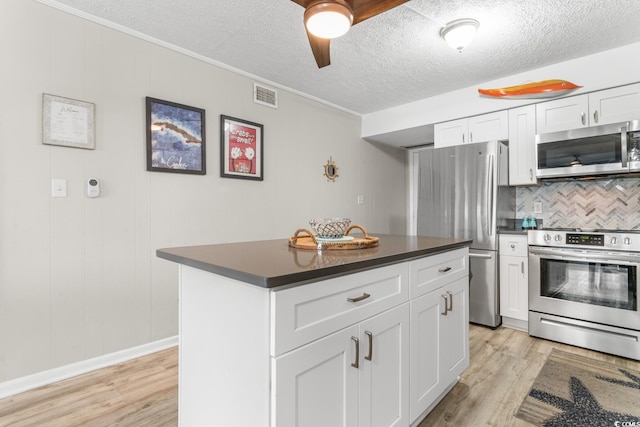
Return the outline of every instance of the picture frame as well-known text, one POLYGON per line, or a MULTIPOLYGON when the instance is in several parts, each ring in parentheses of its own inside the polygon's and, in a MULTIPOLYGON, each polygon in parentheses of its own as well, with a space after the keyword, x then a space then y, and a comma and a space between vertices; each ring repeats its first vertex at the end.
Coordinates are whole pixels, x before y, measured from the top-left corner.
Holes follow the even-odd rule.
POLYGON ((263 151, 264 139, 264 125, 225 115, 220 115, 220 145, 221 177, 263 181, 264 177, 263 151))
POLYGON ((42 104, 43 117, 42 115, 43 144, 95 150, 95 104, 89 102, 43 93, 42 104))
POLYGON ((206 157, 205 110, 173 102, 150 97, 146 97, 147 167, 147 171, 154 171, 176 173, 206 175, 206 157))

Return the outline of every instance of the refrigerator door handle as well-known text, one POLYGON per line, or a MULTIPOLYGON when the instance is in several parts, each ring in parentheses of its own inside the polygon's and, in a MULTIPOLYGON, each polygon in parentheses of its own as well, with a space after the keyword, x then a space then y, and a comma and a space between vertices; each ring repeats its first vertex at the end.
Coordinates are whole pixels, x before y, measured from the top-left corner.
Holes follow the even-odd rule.
POLYGON ((487 159, 488 160, 487 177, 487 189, 486 193, 487 197, 487 213, 488 217, 487 226, 487 236, 493 236, 493 231, 496 227, 495 220, 495 215, 493 209, 494 201, 493 186, 493 155, 489 155, 487 159))

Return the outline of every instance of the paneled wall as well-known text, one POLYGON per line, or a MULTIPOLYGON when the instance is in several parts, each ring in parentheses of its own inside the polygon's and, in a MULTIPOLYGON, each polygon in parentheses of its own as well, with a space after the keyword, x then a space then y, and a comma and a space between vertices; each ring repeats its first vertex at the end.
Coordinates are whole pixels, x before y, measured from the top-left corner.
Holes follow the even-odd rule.
POLYGON ((368 143, 360 138, 360 118, 281 89, 278 110, 252 103, 253 80, 179 52, 134 37, 31 0, 1 0, 0 5, 0 43, 3 60, 0 69, 0 311, 0 382, 177 335, 177 265, 155 257, 156 248, 287 237, 316 216, 347 216, 370 231, 380 233, 404 233, 406 221, 406 153, 368 143), (145 136, 145 95, 206 109, 207 176, 146 172, 145 136), (219 119, 220 113, 264 124, 264 180, 260 182, 219 177, 219 119), (42 93, 47 93, 96 103, 96 150, 42 145, 42 93), (68 197, 51 198, 51 179, 67 179, 68 197), (86 197, 86 179, 99 178, 103 194, 94 200, 86 197), (323 164, 331 157, 337 163, 339 178, 331 183, 323 176, 323 164), (357 205, 357 195, 364 195, 364 205, 357 205))
POLYGON ((640 178, 632 178, 604 179, 582 181, 553 182, 545 183, 535 187, 517 187, 517 218, 534 215, 538 218, 542 218, 544 226, 548 228, 567 228, 576 227, 610 229, 640 230, 640 178), (534 202, 541 202, 543 207, 543 214, 533 214, 534 202))

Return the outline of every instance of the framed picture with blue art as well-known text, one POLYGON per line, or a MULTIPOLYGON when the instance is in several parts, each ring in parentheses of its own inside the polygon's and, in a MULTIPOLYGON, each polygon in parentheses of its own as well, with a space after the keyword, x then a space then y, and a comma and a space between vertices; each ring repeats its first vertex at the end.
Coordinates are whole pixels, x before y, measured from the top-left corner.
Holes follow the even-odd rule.
POLYGON ((205 110, 155 98, 146 97, 147 135, 147 171, 154 171, 206 175, 205 141, 205 110))

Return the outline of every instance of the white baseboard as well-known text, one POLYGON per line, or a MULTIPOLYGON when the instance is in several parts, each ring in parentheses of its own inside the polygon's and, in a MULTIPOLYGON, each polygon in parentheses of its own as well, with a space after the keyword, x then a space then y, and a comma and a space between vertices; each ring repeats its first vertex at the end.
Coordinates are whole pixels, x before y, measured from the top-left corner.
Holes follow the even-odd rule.
POLYGON ((178 335, 171 337, 104 355, 63 366, 0 383, 0 398, 8 397, 20 393, 96 370, 102 368, 110 366, 173 347, 178 345, 178 335))

